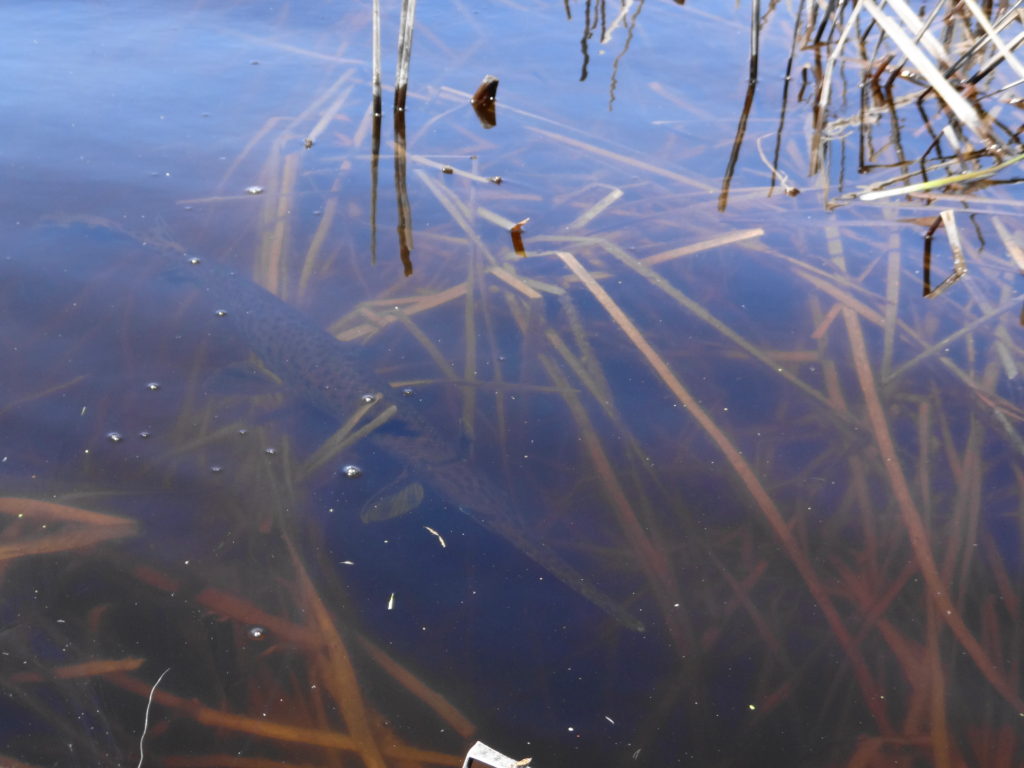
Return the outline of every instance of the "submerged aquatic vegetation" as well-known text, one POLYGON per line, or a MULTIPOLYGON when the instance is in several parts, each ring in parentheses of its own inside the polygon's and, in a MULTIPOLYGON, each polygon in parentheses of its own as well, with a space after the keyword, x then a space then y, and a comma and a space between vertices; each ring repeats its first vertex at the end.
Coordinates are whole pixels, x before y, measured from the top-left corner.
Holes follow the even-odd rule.
MULTIPOLYGON (((1016 765, 1024 753, 1020 733, 1022 358, 1015 277, 1021 224, 1009 205, 970 218, 895 200, 879 208, 859 204, 828 220, 814 217, 814 196, 764 198, 771 179, 759 166, 763 184, 730 187, 730 209, 719 217, 716 181, 680 157, 671 136, 647 151, 613 141, 599 124, 572 128, 503 95, 503 125, 521 126, 513 151, 459 131, 478 130, 462 82, 409 90, 410 133, 395 172, 402 235, 382 235, 375 264, 376 220, 367 226, 365 191, 373 108, 361 103, 351 67, 328 74, 304 108, 268 118, 226 173, 223 188, 236 191, 256 179, 265 193, 189 199, 191 218, 178 236, 277 296, 219 271, 209 280, 226 320, 196 309, 196 287, 160 303, 117 275, 154 266, 147 245, 104 265, 106 279, 69 294, 58 309, 31 325, 24 344, 70 337, 84 360, 119 344, 104 363, 132 378, 127 391, 100 393, 95 368, 68 371, 66 349, 38 369, 15 367, 1 414, 6 435, 19 435, 70 400, 79 431, 47 493, 73 512, 56 521, 4 515, 6 645, 18 668, 3 669, 13 709, 66 738, 35 746, 11 739, 0 752, 52 765, 58 742, 75 744, 95 764, 112 761, 75 710, 100 713, 119 765, 137 744, 150 695, 146 762, 458 765, 476 730, 541 743, 545 753, 629 763, 684 756, 700 763, 1016 765), (646 635, 621 632, 608 618, 565 593, 514 548, 544 546, 580 574, 631 596, 646 635), (487 469, 483 492, 460 472, 433 480, 440 495, 503 508, 510 548, 430 507, 415 486, 457 456, 487 469), (339 492, 375 477, 381 455, 412 457, 416 474, 387 487, 384 501, 406 513, 369 534, 358 518, 366 509, 339 492), (280 385, 260 393, 218 390, 208 375, 226 361, 255 366, 239 337, 248 338, 280 385), (936 220, 933 265, 945 264, 947 241, 955 275, 936 301, 923 302, 915 258, 922 231, 936 220), (248 205, 242 243, 220 244, 229 206, 248 205), (319 354, 345 363, 326 380, 297 370, 319 354), (135 333, 142 307, 173 306, 154 332, 135 333), (287 326, 275 347, 248 320, 287 326), (423 128, 459 115, 458 131, 438 132, 450 147, 423 128), (302 405, 311 399, 338 418, 329 426, 302 405), (175 357, 169 375, 153 375, 152 358, 175 357), (426 429, 402 394, 424 399, 426 429)), ((851 23, 863 46, 887 44, 851 3, 805 4, 798 32, 837 33, 851 23)), ((48 455, 19 444, 20 500, 46 474, 48 455)), ((873 121, 826 117, 829 153, 851 125, 882 149, 873 121)), ((871 70, 848 53, 836 57, 831 93, 838 99, 841 74, 871 70)), ((764 154, 804 190, 814 190, 783 158, 799 157, 799 149, 764 154)), ((3 281, 5 318, 33 307, 3 281)), ((891 61, 879 69, 897 88, 913 78, 891 61)))
MULTIPOLYGON (((827 4, 801 3, 794 19, 785 21, 794 29, 783 99, 790 95, 789 74, 795 66, 803 79, 800 96, 813 107, 813 134, 810 140, 810 174, 822 189, 829 208, 858 198, 867 202, 903 194, 926 198, 954 186, 960 190, 984 189, 986 182, 1000 171, 1016 166, 1021 159, 1020 126, 1005 116, 1016 109, 1024 66, 1015 54, 1022 39, 1020 10, 1015 4, 937 1, 914 8, 902 0, 884 4, 840 1, 827 4), (846 168, 856 169, 859 189, 851 190, 846 168)), ((778 158, 783 129, 780 119, 773 158, 778 158)))

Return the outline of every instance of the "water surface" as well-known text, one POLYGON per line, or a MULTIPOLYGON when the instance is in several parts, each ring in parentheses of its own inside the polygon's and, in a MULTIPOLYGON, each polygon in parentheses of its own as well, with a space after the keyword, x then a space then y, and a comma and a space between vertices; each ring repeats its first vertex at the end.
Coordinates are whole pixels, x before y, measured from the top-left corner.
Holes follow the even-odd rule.
MULTIPOLYGON (((804 194, 785 196, 756 148, 773 151, 795 10, 779 7, 764 26, 759 86, 723 207, 723 184, 747 86, 748 8, 692 3, 423 5, 418 12, 406 122, 407 157, 396 175, 392 114, 386 110, 373 190, 369 6, 12 2, 0 33, 1 214, 0 414, 4 583, 0 596, 0 755, 11 764, 81 766, 136 764, 149 694, 160 673, 145 736, 145 765, 458 765, 474 739, 537 765, 735 765, 1016 764, 1021 758, 1020 278, 1004 246, 1022 231, 1012 190, 959 209, 971 272, 937 299, 922 298, 922 222, 939 214, 920 199, 826 211, 820 176, 808 177, 810 108, 791 91, 778 162, 804 194), (412 408, 476 480, 501 498, 499 522, 480 525, 461 492, 430 481, 431 458, 384 450, 373 436, 331 444, 346 419, 325 411, 289 377, 287 349, 271 361, 240 325, 231 280, 258 284, 348 345, 340 355, 400 408, 412 408), (485 73, 500 77, 495 128, 483 128, 467 100, 485 73), (377 523, 367 509, 419 485, 424 499, 377 523), (181 277, 194 258, 232 280, 181 277), (523 258, 507 229, 523 219, 523 258), (398 230, 404 195, 410 230, 398 230)), ((399 8, 384 7, 385 82, 390 80, 399 8)), ((941 234, 936 243, 933 284, 951 268, 941 234)))

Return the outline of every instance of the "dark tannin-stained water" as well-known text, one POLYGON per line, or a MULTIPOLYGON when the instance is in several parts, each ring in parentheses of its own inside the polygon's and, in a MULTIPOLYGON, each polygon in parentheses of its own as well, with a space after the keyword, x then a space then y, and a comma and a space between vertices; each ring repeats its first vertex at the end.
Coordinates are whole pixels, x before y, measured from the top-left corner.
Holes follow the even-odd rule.
MULTIPOLYGON (((376 127, 371 101, 373 25, 371 4, 10 2, 0 14, 0 766, 460 766, 475 741, 537 766, 1018 766, 1024 758, 1024 402, 1022 209, 1012 163, 992 184, 863 202, 860 187, 920 173, 906 152, 927 153, 954 134, 931 130, 937 111, 923 84, 868 46, 874 25, 848 23, 849 3, 809 21, 809 3, 763 3, 757 87, 748 92, 751 4, 699 2, 421 3, 416 13, 407 104, 398 122, 391 112, 400 5, 382 6, 384 111, 376 127), (492 126, 469 99, 487 74, 499 79, 492 126), (875 89, 858 86, 869 58, 880 67, 875 89), (807 46, 821 23, 832 37, 807 46), (827 71, 831 92, 815 113, 827 71)), ((1003 92, 993 125, 1016 131, 1012 66, 972 83, 974 103, 1003 92)))

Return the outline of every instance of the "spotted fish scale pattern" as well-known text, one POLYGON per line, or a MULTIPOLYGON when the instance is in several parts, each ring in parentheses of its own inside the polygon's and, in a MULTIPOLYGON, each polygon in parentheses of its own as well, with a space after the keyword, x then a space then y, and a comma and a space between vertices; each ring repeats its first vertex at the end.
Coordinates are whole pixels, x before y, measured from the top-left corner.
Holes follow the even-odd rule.
POLYGON ((544 543, 531 538, 510 512, 508 496, 460 455, 453 441, 444 438, 426 419, 412 399, 396 397, 389 386, 369 373, 356 348, 343 343, 291 306, 252 281, 207 261, 192 259, 185 269, 188 278, 222 307, 244 341, 285 385, 323 412, 342 422, 364 403, 365 394, 379 394, 381 407, 395 406, 396 412, 384 429, 373 432, 365 439, 406 467, 419 480, 484 527, 501 536, 536 563, 626 627, 640 632, 644 627, 624 607, 596 587, 544 543))

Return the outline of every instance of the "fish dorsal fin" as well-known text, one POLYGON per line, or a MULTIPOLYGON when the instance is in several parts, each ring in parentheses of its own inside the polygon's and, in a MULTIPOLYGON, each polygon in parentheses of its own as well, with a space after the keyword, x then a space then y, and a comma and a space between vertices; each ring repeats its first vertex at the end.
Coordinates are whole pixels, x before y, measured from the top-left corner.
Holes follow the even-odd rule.
POLYGON ((410 482, 403 476, 394 481, 372 497, 363 507, 360 513, 360 517, 364 523, 380 522, 404 515, 416 509, 421 503, 424 497, 424 487, 419 483, 414 481, 410 482))

